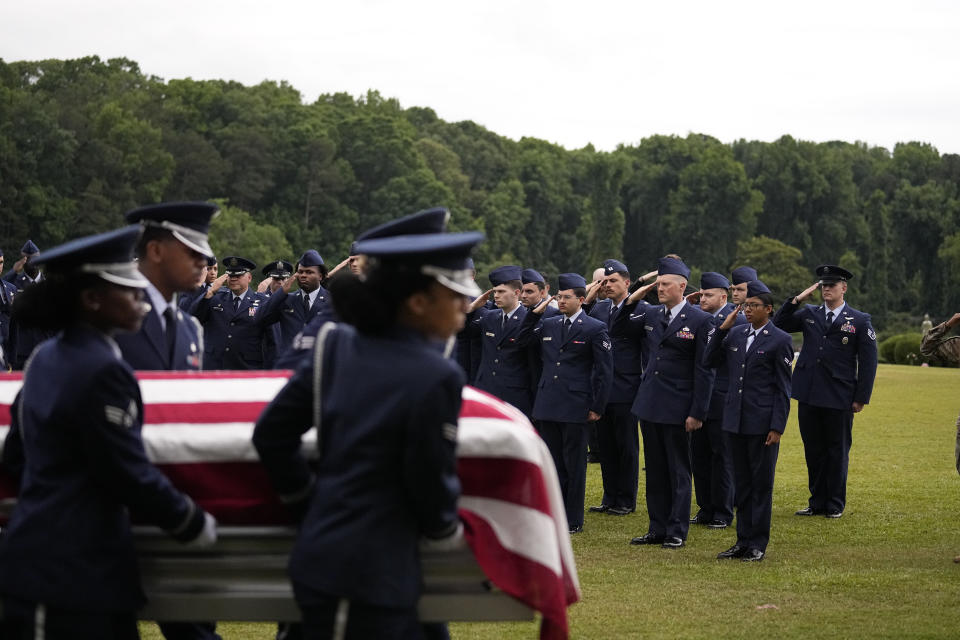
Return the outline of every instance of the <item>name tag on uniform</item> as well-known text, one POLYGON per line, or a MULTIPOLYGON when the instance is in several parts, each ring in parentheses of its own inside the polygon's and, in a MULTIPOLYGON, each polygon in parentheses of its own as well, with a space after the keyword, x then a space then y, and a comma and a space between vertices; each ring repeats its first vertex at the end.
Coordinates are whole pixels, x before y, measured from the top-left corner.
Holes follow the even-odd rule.
POLYGON ((495 334, 491 332, 485 332, 485 335, 489 337, 495 337, 495 334))
POLYGON ((223 311, 223 309, 222 305, 218 304, 212 308, 212 310, 217 311, 223 311))
POLYGON ((552 339, 552 337, 546 336, 548 337, 543 337, 543 341, 551 341, 552 339))
POLYGON ((653 327, 650 325, 646 325, 644 326, 645 330, 649 331, 653 331, 653 327))
POLYGON ((816 322, 812 319, 809 319, 809 318, 805 320, 807 323, 813 324, 816 322))
POLYGON ((734 346, 730 346, 732 347, 728 347, 730 351, 734 352, 738 351, 738 347, 734 346))

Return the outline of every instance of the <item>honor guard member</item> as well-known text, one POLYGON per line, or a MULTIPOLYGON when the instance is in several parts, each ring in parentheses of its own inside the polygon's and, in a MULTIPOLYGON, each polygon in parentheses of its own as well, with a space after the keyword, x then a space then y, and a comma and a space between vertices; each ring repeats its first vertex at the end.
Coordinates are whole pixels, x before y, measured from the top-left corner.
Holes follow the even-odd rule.
POLYGON ((785 428, 790 406, 792 350, 792 337, 769 322, 773 311, 773 299, 768 288, 761 281, 753 281, 748 284, 743 310, 749 324, 737 326, 737 313, 730 313, 713 332, 705 355, 708 366, 725 369, 731 385, 725 398, 722 423, 732 456, 736 482, 736 544, 717 555, 718 559, 739 558, 746 562, 763 560, 770 535, 774 479, 780 440, 785 428))
POLYGON ((824 515, 829 518, 840 518, 845 508, 849 452, 852 442, 853 413, 859 413, 870 400, 877 367, 876 335, 871 325, 870 316, 849 306, 844 300, 848 280, 853 277, 852 272, 835 265, 822 265, 815 270, 819 281, 795 297, 787 299, 774 318, 774 323, 786 332, 803 332, 803 345, 794 371, 792 397, 798 400, 798 420, 807 467, 810 496, 807 506, 796 513, 803 516, 824 515), (800 304, 819 287, 824 304, 818 306, 800 304))
MULTIPOLYGON (((469 328, 466 326, 456 334, 456 345, 455 356, 456 360, 463 370, 465 374, 468 383, 474 379, 476 369, 479 365, 479 357, 475 358, 473 357, 474 350, 473 343, 479 341, 472 340, 469 328)), ((476 273, 475 265, 472 258, 468 258, 467 268, 471 273, 471 279, 475 279, 476 273)))
POLYGON ((0 539, 0 638, 94 639, 103 640, 139 638, 135 611, 145 603, 131 531, 131 511, 180 540, 206 546, 216 540, 215 521, 177 489, 148 461, 141 438, 143 405, 137 379, 111 336, 118 331, 135 331, 145 314, 141 291, 147 284, 133 260, 133 250, 142 229, 135 226, 77 240, 44 252, 34 259, 46 269, 46 278, 17 297, 15 313, 26 324, 39 324, 59 333, 36 350, 13 405, 11 428, 3 448, 3 465, 21 479, 18 501, 0 539))
MULTIPOLYGON (((19 370, 23 369, 29 357, 37 345, 53 335, 52 332, 35 327, 18 326, 16 319, 11 317, 10 324, 7 328, 6 354, 5 358, 12 369, 19 370)), ((43 281, 43 274, 38 265, 32 261, 39 253, 37 246, 32 240, 27 240, 21 249, 21 257, 3 279, 7 283, 13 286, 15 292, 22 292, 34 284, 43 281)))
POLYGON ((598 435, 603 493, 600 505, 590 507, 589 511, 621 516, 635 511, 638 486, 639 462, 639 438, 637 422, 630 410, 642 376, 642 364, 639 343, 625 335, 617 336, 610 333, 616 318, 625 305, 630 284, 630 275, 626 265, 614 258, 603 262, 604 276, 601 285, 605 301, 594 306, 589 315, 606 324, 612 345, 613 380, 609 399, 600 419, 596 423, 598 435))
POLYGON ((204 329, 205 339, 205 368, 235 370, 269 368, 271 363, 266 362, 265 339, 270 330, 268 316, 285 301, 279 296, 268 297, 249 288, 255 263, 242 257, 230 256, 223 259, 225 273, 216 280, 206 294, 194 303, 191 312, 200 322, 204 329), (227 288, 222 288, 226 281, 227 288))
POLYGON ((364 278, 342 273, 331 281, 333 304, 344 322, 323 332, 315 344, 313 357, 307 359, 257 421, 252 441, 279 494, 303 520, 288 564, 295 598, 302 613, 305 638, 422 638, 416 606, 422 589, 420 549, 462 547, 462 526, 457 517, 456 430, 464 376, 458 365, 436 349, 464 326, 465 297, 479 294, 465 262, 470 250, 483 238, 479 232, 455 234, 434 233, 359 240, 357 249, 368 258, 364 278), (314 471, 301 453, 301 434, 316 427, 319 458, 314 471))
MULTIPOLYGON (((179 294, 177 298, 178 307, 184 314, 189 314, 189 310, 194 302, 208 290, 212 281, 209 277, 211 267, 216 267, 217 262, 215 256, 206 257, 206 265, 202 271, 198 286, 192 291, 179 294)), ((213 280, 217 279, 214 276, 213 280)))
MULTIPOLYGON (((521 273, 521 285, 520 302, 529 311, 534 309, 545 301, 549 304, 542 313, 540 318, 549 318, 559 313, 556 301, 548 295, 549 287, 542 275, 534 269, 524 269, 521 273)), ((539 344, 531 342, 527 348, 530 376, 530 388, 534 390, 539 382, 542 369, 539 344)))
POLYGON ((714 376, 713 371, 704 364, 703 355, 713 320, 711 315, 688 303, 683 296, 691 271, 678 257, 667 256, 659 260, 657 295, 661 304, 645 306, 638 315, 625 308, 630 317, 621 314, 618 320, 643 327, 639 332, 646 343, 647 361, 632 410, 641 422, 646 478, 646 498, 649 521, 648 533, 630 540, 632 545, 660 544, 665 548, 678 548, 684 546, 689 526, 691 499, 691 471, 689 433, 700 428, 707 415, 714 376))
POLYGON ((175 302, 176 294, 193 290, 208 259, 214 257, 207 236, 211 219, 220 212, 216 205, 204 202, 172 202, 146 206, 127 212, 124 216, 129 223, 140 223, 144 230, 137 247, 139 270, 149 282, 145 290, 146 298, 151 307, 138 332, 118 336, 117 341, 127 362, 136 370, 197 370, 202 368, 203 333, 198 322, 188 314, 179 310, 175 302))
POLYGON ((549 304, 545 301, 524 319, 522 330, 525 334, 533 331, 533 341, 540 346, 542 371, 533 408, 533 417, 537 420, 540 433, 552 455, 557 471, 570 533, 579 533, 583 528, 586 475, 587 425, 600 419, 606 407, 612 385, 613 369, 611 346, 606 324, 586 315, 581 307, 585 294, 586 281, 579 274, 565 273, 559 276, 557 300, 560 313, 548 318, 539 318, 549 304))
POLYGON ((474 386, 508 402, 529 417, 533 406, 533 391, 527 347, 530 342, 530 336, 521 336, 521 325, 529 310, 520 303, 522 267, 509 265, 496 268, 489 275, 492 288, 476 298, 468 309, 468 325, 473 336, 479 336, 481 347, 480 361, 474 386), (490 299, 491 295, 497 308, 490 310, 480 308, 490 299))
POLYGON ((741 266, 732 270, 731 275, 731 283, 730 292, 732 300, 732 304, 736 306, 745 304, 748 283, 758 279, 758 273, 753 267, 747 266, 741 266))
POLYGON ((266 314, 261 317, 262 323, 279 325, 279 337, 277 341, 277 351, 281 356, 288 351, 295 338, 313 318, 324 311, 329 305, 329 292, 323 287, 328 271, 320 254, 315 250, 308 250, 297 261, 295 278, 286 277, 270 296, 275 299, 266 314), (299 285, 299 290, 292 292, 294 283, 299 285))
POLYGON ((277 260, 264 266, 261 271, 264 278, 257 290, 270 296, 276 292, 281 286, 283 282, 293 274, 293 265, 287 261, 281 260, 277 260))
MULTIPOLYGON (((733 522, 734 490, 733 464, 727 438, 722 427, 724 401, 727 393, 729 378, 725 367, 717 367, 707 418, 702 428, 691 433, 691 449, 695 496, 699 511, 691 520, 691 524, 701 524, 713 529, 723 529, 733 522)), ((747 320, 726 297, 731 284, 724 275, 714 272, 705 272, 701 275, 700 290, 697 295, 700 308, 714 317, 714 326, 719 326, 731 314, 735 314, 734 325, 745 324, 747 320)))

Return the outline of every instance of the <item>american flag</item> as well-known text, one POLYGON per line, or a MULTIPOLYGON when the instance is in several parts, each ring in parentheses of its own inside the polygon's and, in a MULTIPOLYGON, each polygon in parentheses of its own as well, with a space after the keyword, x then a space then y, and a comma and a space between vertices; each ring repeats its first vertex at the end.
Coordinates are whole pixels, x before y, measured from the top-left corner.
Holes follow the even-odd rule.
MULTIPOLYGON (((548 449, 522 413, 502 401, 471 387, 465 387, 458 429, 458 470, 462 486, 460 512, 469 544, 479 564, 494 585, 542 614, 541 639, 568 638, 566 608, 581 597, 557 475, 548 449)), ((286 383, 290 371, 219 372, 137 372, 144 403, 143 441, 149 458, 166 473, 172 482, 225 525, 261 525, 289 523, 287 515, 271 487, 251 443, 253 425, 264 407, 286 383)), ((10 407, 22 383, 21 374, 0 374, 0 443, 10 426, 10 407)), ((15 485, 0 473, 0 502, 15 497, 15 485)), ((315 434, 311 430, 302 440, 305 454, 315 456, 315 434)))

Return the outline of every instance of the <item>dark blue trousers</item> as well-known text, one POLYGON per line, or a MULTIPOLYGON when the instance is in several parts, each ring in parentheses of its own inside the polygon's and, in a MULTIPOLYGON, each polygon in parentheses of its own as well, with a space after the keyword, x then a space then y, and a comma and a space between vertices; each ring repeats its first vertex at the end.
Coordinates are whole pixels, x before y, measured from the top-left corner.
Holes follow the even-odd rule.
POLYGON ((737 544, 764 552, 769 542, 775 470, 780 444, 764 445, 767 435, 745 435, 728 433, 735 475, 737 544))
POLYGON ((639 435, 637 419, 631 412, 631 403, 612 403, 607 405, 603 416, 597 423, 603 491, 602 504, 609 506, 635 511, 638 489, 639 457, 639 435))
POLYGON ((222 640, 220 635, 216 633, 216 622, 163 622, 158 624, 161 632, 166 640, 222 640))
POLYGON ((136 618, 134 611, 120 613, 86 612, 75 611, 46 606, 13 598, 3 598, 0 616, 0 640, 139 640, 139 636, 136 618))
POLYGON ((640 426, 643 440, 647 508, 650 521, 649 531, 659 536, 673 536, 685 540, 688 534, 692 490, 691 483, 690 438, 683 425, 662 424, 643 421, 640 426))
POLYGON ((853 414, 852 410, 842 410, 818 407, 804 403, 798 403, 798 419, 807 467, 810 496, 808 506, 816 511, 843 511, 846 503, 846 487, 849 459, 849 453, 852 443, 852 432, 853 414))
POLYGON ((584 521, 584 510, 586 475, 587 429, 586 423, 569 423, 546 421, 540 421, 539 426, 540 433, 552 456, 557 472, 569 527, 582 526, 584 521))
POLYGON ((727 435, 722 429, 722 419, 709 419, 704 422, 703 427, 691 433, 691 445, 695 498, 701 513, 707 520, 719 520, 729 524, 733 522, 734 487, 732 459, 727 435))

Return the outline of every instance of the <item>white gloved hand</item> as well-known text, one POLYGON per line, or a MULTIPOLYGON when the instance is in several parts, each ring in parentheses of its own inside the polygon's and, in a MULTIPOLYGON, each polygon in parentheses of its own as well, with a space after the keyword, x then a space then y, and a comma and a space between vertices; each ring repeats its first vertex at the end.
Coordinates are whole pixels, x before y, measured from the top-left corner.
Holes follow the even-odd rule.
POLYGON ((204 524, 202 529, 197 536, 186 544, 191 547, 198 548, 204 548, 212 546, 217 540, 217 521, 210 513, 204 513, 204 524))
POLYGON ((455 531, 449 535, 442 538, 434 539, 425 537, 421 537, 420 542, 420 549, 423 551, 453 551, 463 549, 467 547, 462 522, 458 522, 455 531))

